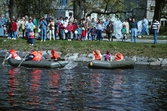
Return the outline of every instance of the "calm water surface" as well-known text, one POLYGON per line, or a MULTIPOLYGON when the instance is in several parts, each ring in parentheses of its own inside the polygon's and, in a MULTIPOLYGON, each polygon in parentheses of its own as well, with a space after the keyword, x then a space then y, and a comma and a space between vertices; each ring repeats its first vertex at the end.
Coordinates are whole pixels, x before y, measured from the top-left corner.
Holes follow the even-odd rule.
MULTIPOLYGON (((65 69, 47 69, 27 68, 23 67, 15 68, 6 63, 4 67, 0 63, 0 111, 27 111, 31 110, 44 111, 165 111, 167 108, 167 68, 153 67, 141 66, 137 66, 133 69, 114 69, 116 70, 89 69, 87 66, 79 64, 78 66, 73 69, 69 70, 65 69)), ((2 64, 2 58, 0 61, 2 64)))

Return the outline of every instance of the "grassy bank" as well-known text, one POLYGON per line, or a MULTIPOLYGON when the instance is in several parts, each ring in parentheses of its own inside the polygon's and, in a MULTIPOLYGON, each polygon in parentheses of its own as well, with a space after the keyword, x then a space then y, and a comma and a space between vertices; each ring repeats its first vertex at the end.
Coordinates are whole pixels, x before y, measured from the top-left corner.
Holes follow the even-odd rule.
POLYGON ((101 50, 101 51, 103 55, 106 51, 110 51, 112 55, 113 54, 118 51, 122 53, 126 56, 134 56, 134 55, 142 57, 153 57, 157 58, 159 57, 163 58, 167 58, 167 44, 160 44, 142 43, 136 43, 122 42, 118 42, 100 41, 92 41, 94 42, 88 41, 82 41, 84 42, 78 41, 74 41, 60 40, 50 41, 48 40, 44 42, 42 42, 39 40, 35 40, 35 45, 33 46, 29 45, 26 41, 25 39, 19 38, 16 40, 11 40, 1 37, 0 40, 0 50, 4 50, 5 49, 9 50, 10 49, 15 49, 21 51, 41 50, 48 50, 55 49, 58 51, 62 52, 63 54, 70 53, 74 53, 76 52, 84 54, 84 53, 89 54, 87 53, 92 53, 93 50, 97 49, 101 50))

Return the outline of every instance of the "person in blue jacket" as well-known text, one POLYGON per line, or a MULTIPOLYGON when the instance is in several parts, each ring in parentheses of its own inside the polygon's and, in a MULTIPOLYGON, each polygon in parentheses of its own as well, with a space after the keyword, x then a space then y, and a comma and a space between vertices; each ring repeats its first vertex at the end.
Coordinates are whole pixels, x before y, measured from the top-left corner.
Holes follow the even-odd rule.
POLYGON ((40 25, 41 33, 41 42, 44 41, 46 41, 46 37, 47 29, 47 23, 44 17, 42 17, 40 21, 40 25))

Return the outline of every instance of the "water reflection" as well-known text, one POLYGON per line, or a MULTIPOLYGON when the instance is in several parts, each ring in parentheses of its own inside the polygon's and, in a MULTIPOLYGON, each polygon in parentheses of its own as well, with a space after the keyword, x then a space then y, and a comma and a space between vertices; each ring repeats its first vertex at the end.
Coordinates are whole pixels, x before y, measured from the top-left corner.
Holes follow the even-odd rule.
POLYGON ((113 85, 112 96, 112 100, 111 98, 113 104, 114 102, 114 105, 112 105, 113 109, 117 110, 118 111, 122 111, 123 110, 122 103, 123 105, 122 100, 123 96, 122 98, 123 93, 122 95, 123 91, 122 86, 122 74, 123 70, 118 69, 113 72, 116 74, 113 74, 113 85))
POLYGON ((101 86, 100 77, 99 73, 96 72, 92 74, 92 78, 91 82, 92 88, 94 92, 98 92, 99 91, 101 86))
POLYGON ((16 105, 15 102, 16 104, 15 96, 16 84, 17 80, 15 76, 18 72, 20 70, 17 68, 12 68, 8 71, 9 77, 9 90, 8 94, 10 99, 9 101, 11 105, 11 106, 15 106, 16 105))
POLYGON ((77 111, 88 111, 92 110, 97 111, 144 111, 152 111, 158 110, 165 111, 167 107, 167 72, 163 70, 157 69, 153 69, 146 67, 135 67, 135 69, 122 69, 109 70, 93 69, 89 69, 86 67, 74 67, 76 68, 71 70, 61 69, 62 70, 56 69, 37 69, 21 67, 17 68, 12 67, 6 63, 5 67, 0 67, 0 103, 0 110, 5 111, 16 111, 39 110, 53 111, 60 110, 65 111, 69 110, 70 111, 74 110, 77 111))
POLYGON ((112 96, 115 97, 120 98, 121 96, 122 87, 121 89, 122 82, 122 73, 121 75, 122 70, 116 70, 116 74, 113 75, 114 81, 113 87, 112 96))
POLYGON ((55 105, 58 101, 59 92, 58 91, 59 86, 60 72, 59 70, 50 70, 49 77, 49 89, 50 97, 47 103, 48 106, 50 110, 56 110, 57 107, 55 105))
POLYGON ((33 106, 32 108, 34 109, 35 108, 39 108, 39 103, 40 99, 39 94, 40 94, 39 90, 40 86, 41 83, 40 83, 42 72, 42 70, 38 69, 33 69, 31 73, 31 88, 29 89, 31 89, 29 93, 29 98, 30 96, 29 100, 30 98, 29 103, 29 104, 33 106))

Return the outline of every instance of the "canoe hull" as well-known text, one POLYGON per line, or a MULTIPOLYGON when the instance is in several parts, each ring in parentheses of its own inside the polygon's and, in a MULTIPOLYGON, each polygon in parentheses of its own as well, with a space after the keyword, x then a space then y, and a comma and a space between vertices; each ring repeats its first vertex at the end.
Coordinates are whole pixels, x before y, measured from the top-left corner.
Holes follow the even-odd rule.
MULTIPOLYGON (((32 68, 61 68, 68 64, 68 61, 55 61, 57 62, 53 61, 49 61, 45 60, 47 61, 26 61, 22 62, 21 66, 32 68)), ((17 67, 21 62, 21 60, 9 59, 8 61, 10 65, 15 66, 13 67, 17 67)))
POLYGON ((90 68, 100 68, 109 69, 124 68, 134 68, 134 61, 132 60, 118 61, 100 61, 94 60, 90 62, 89 65, 90 68))

